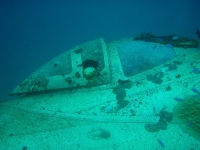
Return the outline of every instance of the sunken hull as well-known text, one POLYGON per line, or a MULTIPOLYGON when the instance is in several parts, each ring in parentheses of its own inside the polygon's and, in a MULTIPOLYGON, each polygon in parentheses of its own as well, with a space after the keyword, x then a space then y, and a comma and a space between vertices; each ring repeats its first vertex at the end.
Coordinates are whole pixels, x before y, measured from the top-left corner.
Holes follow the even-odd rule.
POLYGON ((193 137, 188 138, 188 133, 182 130, 180 126, 181 121, 173 115, 173 111, 179 102, 173 99, 176 97, 183 98, 194 96, 198 97, 198 93, 191 92, 190 88, 200 89, 200 74, 198 69, 200 69, 200 51, 195 47, 190 48, 180 47, 169 47, 163 44, 129 39, 125 39, 108 43, 102 38, 81 45, 69 50, 47 63, 32 74, 13 90, 9 95, 24 95, 18 98, 0 103, 0 114, 1 118, 0 127, 0 141, 1 149, 66 149, 109 149, 150 149, 158 149, 164 146, 169 149, 185 149, 185 145, 176 142, 190 143, 190 148, 200 144, 197 137, 193 137), (164 124, 161 128, 161 120, 164 124), (170 116, 166 118, 166 113, 170 116))

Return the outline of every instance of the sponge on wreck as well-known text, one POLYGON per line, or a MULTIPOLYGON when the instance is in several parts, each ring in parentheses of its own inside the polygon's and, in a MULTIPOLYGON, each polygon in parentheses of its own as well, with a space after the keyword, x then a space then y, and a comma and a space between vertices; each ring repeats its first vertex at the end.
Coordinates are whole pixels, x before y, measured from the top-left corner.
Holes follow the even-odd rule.
POLYGON ((188 97, 183 100, 183 101, 178 103, 176 107, 175 107, 173 112, 174 114, 174 118, 176 122, 178 122, 179 125, 185 132, 199 140, 200 140, 200 97, 195 98, 191 97, 188 97))

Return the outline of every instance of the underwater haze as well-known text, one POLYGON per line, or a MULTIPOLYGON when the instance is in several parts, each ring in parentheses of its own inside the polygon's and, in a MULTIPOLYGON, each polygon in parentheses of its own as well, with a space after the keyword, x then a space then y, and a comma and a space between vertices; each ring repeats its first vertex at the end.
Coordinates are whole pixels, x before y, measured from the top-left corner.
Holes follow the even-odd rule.
POLYGON ((156 35, 164 35, 175 34, 197 39, 195 34, 196 28, 200 28, 200 4, 199 0, 168 0, 166 1, 154 0, 149 1, 139 0, 75 0, 70 2, 69 0, 58 1, 50 0, 47 1, 43 0, 16 0, 0 0, 0 7, 0 63, 0 100, 6 100, 10 98, 8 95, 12 90, 34 71, 47 62, 58 55, 76 46, 95 39, 102 37, 108 42, 125 38, 131 38, 144 32, 150 32, 156 35))

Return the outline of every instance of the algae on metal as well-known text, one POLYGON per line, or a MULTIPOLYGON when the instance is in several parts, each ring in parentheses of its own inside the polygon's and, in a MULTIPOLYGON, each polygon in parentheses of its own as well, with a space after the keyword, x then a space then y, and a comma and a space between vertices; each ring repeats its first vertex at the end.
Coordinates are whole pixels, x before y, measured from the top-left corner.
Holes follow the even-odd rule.
POLYGON ((169 34, 171 35, 165 36, 156 36, 151 33, 147 32, 149 33, 143 33, 135 37, 134 40, 136 41, 140 40, 150 42, 163 44, 167 45, 165 44, 170 44, 175 47, 192 48, 197 48, 199 44, 199 41, 198 40, 185 37, 181 36, 178 36, 178 39, 174 40, 173 37, 178 35, 169 34))

